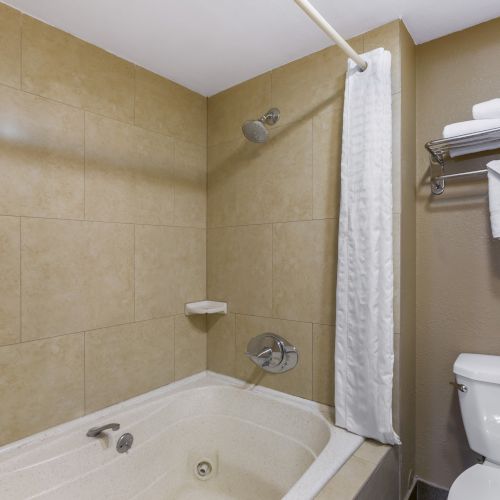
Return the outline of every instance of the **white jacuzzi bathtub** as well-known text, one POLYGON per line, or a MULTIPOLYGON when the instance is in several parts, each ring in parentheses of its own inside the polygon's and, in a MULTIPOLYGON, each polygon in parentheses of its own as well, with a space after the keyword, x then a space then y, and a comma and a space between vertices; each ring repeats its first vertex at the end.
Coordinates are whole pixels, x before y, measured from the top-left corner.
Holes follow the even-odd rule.
POLYGON ((363 442, 363 438, 332 426, 329 407, 264 388, 250 386, 236 379, 205 372, 0 448, 0 498, 11 500, 34 498, 47 500, 176 499, 312 499, 330 478, 363 442), (117 432, 109 431, 101 438, 90 438, 85 435, 90 427, 101 425, 116 421, 122 426, 117 432), (134 444, 128 453, 120 454, 116 451, 116 441, 125 431, 134 434, 134 444), (213 472, 201 480, 196 473, 196 466, 203 461, 210 463, 213 472))

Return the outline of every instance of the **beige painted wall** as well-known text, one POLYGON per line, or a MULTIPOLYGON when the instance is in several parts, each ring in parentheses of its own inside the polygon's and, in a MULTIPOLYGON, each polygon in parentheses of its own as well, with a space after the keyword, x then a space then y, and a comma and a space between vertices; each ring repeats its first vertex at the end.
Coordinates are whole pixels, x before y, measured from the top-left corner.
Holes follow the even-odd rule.
MULTIPOLYGON (((500 354, 500 242, 492 241, 489 224, 486 180, 449 183, 442 197, 431 197, 427 178, 428 158, 424 150, 424 142, 441 136, 442 126, 448 123, 471 119, 472 104, 500 96, 500 18, 417 47, 417 155, 418 161, 417 278, 417 473, 424 478, 446 487, 467 467, 475 462, 475 455, 469 450, 454 389, 447 383, 453 379, 452 365, 458 354, 464 352, 500 354)), ((449 161, 450 169, 481 169, 493 155, 484 154, 465 160, 449 161)))
MULTIPOLYGON (((230 314, 226 317, 208 318, 208 365, 210 369, 249 380, 322 403, 333 404, 333 377, 337 235, 342 116, 346 58, 337 47, 332 47, 286 65, 229 89, 208 99, 208 200, 207 289, 210 299, 228 301, 230 314), (243 354, 250 338, 265 331, 274 331, 296 344, 300 352, 300 362, 296 369, 281 375, 262 374, 243 354), (248 143, 241 134, 241 124, 248 119, 256 118, 273 105, 281 110, 280 122, 272 128, 270 141, 263 145, 248 143)), ((391 51, 393 59, 393 98, 395 301, 395 347, 404 354, 404 364, 396 363, 394 400, 395 422, 407 447, 401 456, 402 490, 406 489, 406 479, 413 468, 414 448, 415 257, 415 180, 414 127, 415 119, 414 46, 403 24, 396 21, 351 40, 353 47, 360 52, 383 46, 391 51), (402 249, 408 252, 409 259, 399 259, 402 249)))
POLYGON ((206 98, 0 4, 0 282, 0 445, 149 390, 206 368, 206 327, 204 318, 189 320, 182 315, 184 302, 206 298, 206 98))

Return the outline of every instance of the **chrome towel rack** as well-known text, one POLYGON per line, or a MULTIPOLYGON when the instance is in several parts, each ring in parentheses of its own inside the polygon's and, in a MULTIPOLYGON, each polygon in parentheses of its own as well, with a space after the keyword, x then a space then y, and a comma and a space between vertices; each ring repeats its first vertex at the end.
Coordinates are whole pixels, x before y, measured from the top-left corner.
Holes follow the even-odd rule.
POLYGON ((449 174, 445 173, 445 167, 446 159, 450 157, 451 150, 459 150, 463 148, 462 154, 484 151, 500 148, 500 127, 488 130, 447 138, 430 141, 424 145, 430 155, 430 160, 431 192, 435 195, 439 195, 443 193, 445 188, 445 180, 479 176, 483 176, 487 174, 487 169, 475 170, 466 172, 449 174), (464 148, 470 149, 469 152, 464 148))

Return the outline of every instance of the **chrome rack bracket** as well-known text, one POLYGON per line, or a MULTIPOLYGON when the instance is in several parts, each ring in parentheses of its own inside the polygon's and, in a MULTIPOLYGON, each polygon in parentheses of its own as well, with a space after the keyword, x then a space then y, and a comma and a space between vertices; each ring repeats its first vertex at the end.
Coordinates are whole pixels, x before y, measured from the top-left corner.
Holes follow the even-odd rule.
POLYGON ((444 159, 441 155, 437 155, 433 153, 430 153, 430 165, 431 187, 431 191, 433 195, 440 195, 444 193, 445 187, 445 181, 442 177, 444 174, 444 159), (434 175, 435 169, 439 169, 439 176, 434 175))

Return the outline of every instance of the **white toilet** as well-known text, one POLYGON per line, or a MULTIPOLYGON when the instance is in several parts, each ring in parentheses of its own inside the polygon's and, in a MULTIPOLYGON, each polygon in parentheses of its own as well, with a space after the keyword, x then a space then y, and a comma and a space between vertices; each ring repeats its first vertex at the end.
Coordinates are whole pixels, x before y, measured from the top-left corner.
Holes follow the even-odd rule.
POLYGON ((454 367, 462 416, 470 448, 474 451, 485 457, 484 463, 472 466, 461 474, 454 482, 449 493, 448 500, 500 500, 500 356, 473 354, 461 354, 455 362, 454 367))

